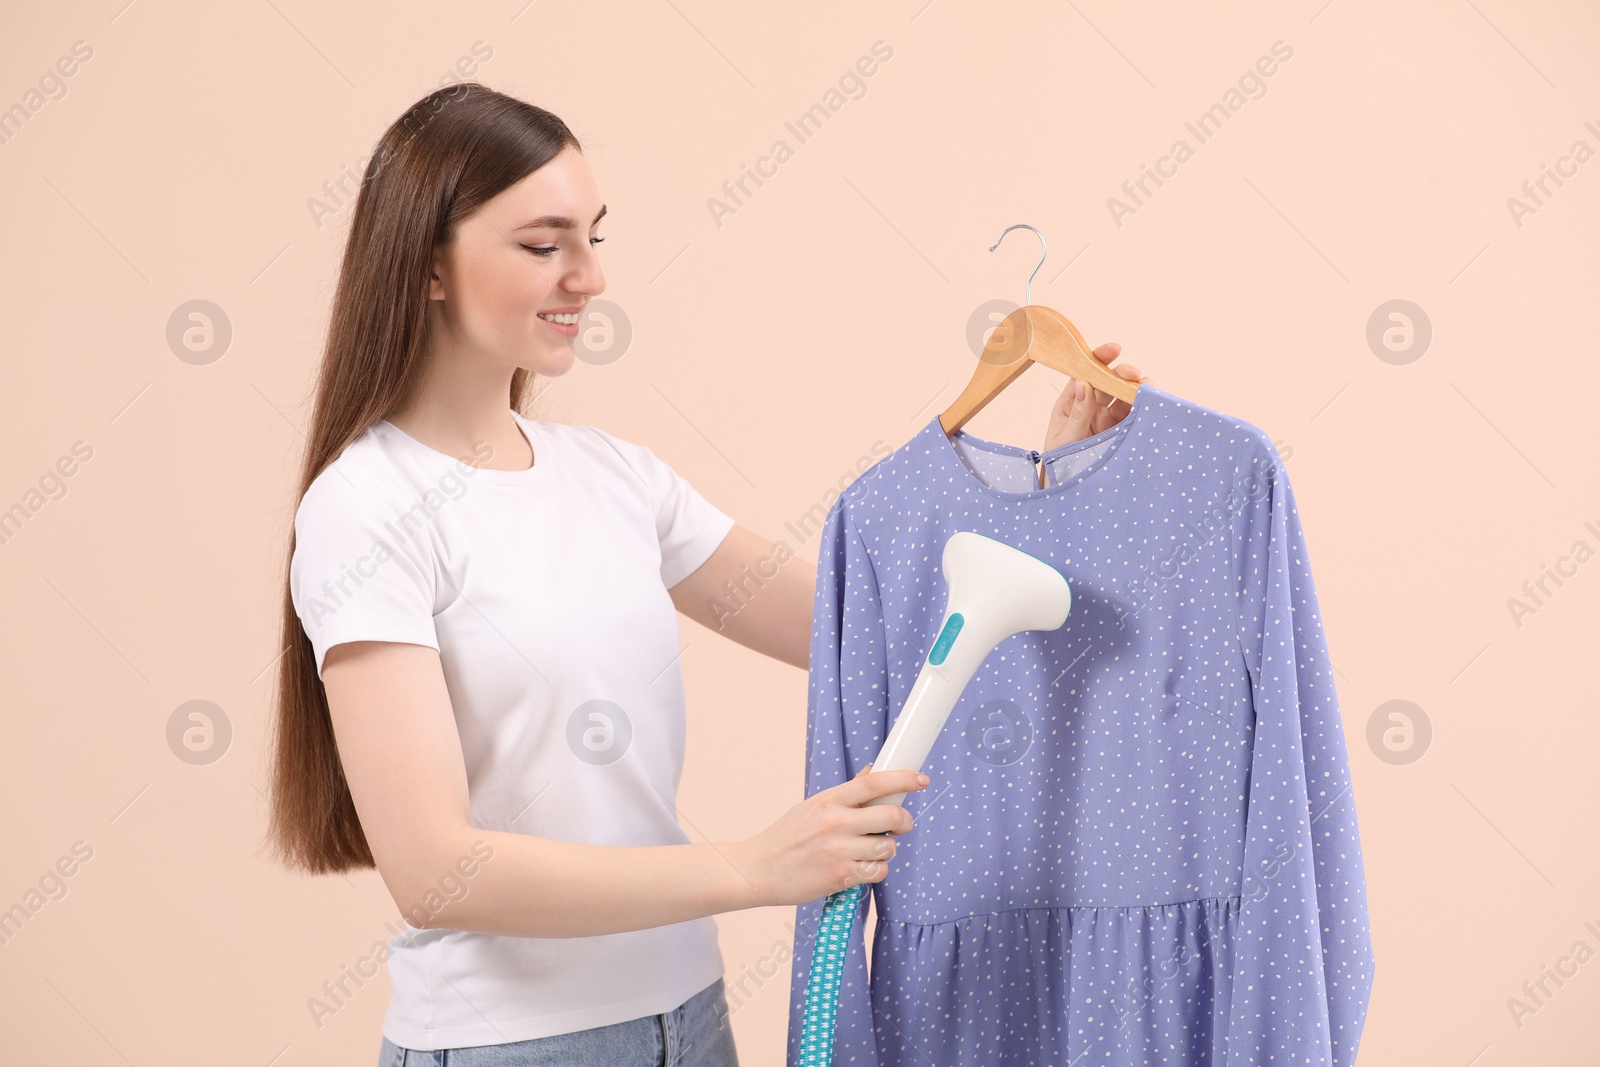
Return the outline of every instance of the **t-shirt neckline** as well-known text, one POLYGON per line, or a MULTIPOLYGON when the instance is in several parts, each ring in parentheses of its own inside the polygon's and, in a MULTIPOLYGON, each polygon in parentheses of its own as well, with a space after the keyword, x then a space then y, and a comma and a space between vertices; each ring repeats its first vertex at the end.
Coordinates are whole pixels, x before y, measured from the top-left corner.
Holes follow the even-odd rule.
POLYGON ((537 426, 537 420, 529 419, 513 409, 508 409, 515 423, 520 428, 534 455, 534 462, 530 467, 519 470, 507 470, 473 467, 460 459, 437 450, 412 437, 387 419, 379 420, 386 426, 408 447, 427 455, 436 461, 443 461, 467 467, 471 473, 461 472, 463 477, 470 478, 473 482, 512 486, 529 484, 545 476, 551 457, 550 437, 537 426))
POLYGON ((1073 489, 1091 476, 1108 467, 1114 459, 1127 462, 1133 454, 1129 442, 1134 430, 1143 422, 1146 410, 1161 396, 1160 392, 1147 382, 1138 385, 1129 411, 1117 424, 1087 438, 1067 443, 1041 453, 1014 445, 986 440, 959 428, 953 435, 946 435, 937 415, 932 419, 925 431, 933 438, 932 446, 957 473, 981 491, 1002 499, 1018 501, 1044 498, 1073 489), (1095 462, 1060 482, 1023 491, 1002 490, 986 483, 969 466, 955 448, 958 437, 963 444, 999 454, 1018 456, 1036 455, 1048 466, 1050 461, 1071 453, 1112 443, 1095 462))

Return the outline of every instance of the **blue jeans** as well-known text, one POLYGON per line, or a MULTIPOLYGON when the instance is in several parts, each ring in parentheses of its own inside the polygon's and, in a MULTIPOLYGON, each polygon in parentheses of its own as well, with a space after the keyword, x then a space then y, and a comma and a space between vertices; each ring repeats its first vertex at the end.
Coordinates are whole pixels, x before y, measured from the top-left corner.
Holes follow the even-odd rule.
POLYGON ((383 1038, 378 1067, 621 1067, 739 1067, 730 1024, 723 977, 669 1012, 568 1033, 510 1043, 430 1051, 406 1050, 383 1038))

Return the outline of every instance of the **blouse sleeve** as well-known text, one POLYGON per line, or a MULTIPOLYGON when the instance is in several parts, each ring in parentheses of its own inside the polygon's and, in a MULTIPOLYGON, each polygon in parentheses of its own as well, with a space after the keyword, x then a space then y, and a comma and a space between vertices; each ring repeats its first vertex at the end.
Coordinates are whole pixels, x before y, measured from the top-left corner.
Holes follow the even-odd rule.
POLYGON ((1339 707, 1304 536, 1291 485, 1275 448, 1263 438, 1264 449, 1237 488, 1243 498, 1235 529, 1238 631, 1251 683, 1254 719, 1242 889, 1240 941, 1237 946, 1227 1044, 1227 1067, 1293 1063, 1348 1067, 1354 1063, 1365 1020, 1374 971, 1357 813, 1339 707))
POLYGON ((402 490, 379 472, 350 463, 326 468, 305 492, 294 518, 295 542, 288 573, 291 600, 314 650, 319 679, 328 649, 344 641, 375 640, 417 644, 440 649, 433 619, 436 585, 429 522, 432 512, 424 502, 408 500, 402 490))
POLYGON ((592 428, 613 447, 644 484, 649 494, 661 554, 660 571, 662 582, 668 589, 677 584, 704 564, 736 524, 735 520, 711 503, 684 478, 646 446, 621 439, 607 431, 592 428))
MULTIPOLYGON (((849 781, 875 757, 887 735, 889 721, 887 665, 879 589, 864 544, 848 517, 842 497, 827 514, 820 539, 809 665, 806 770, 806 797, 849 781)), ((873 883, 860 899, 843 965, 834 1050, 835 1063, 860 1067, 876 1067, 877 1059, 864 939, 868 901, 877 895, 882 883, 873 883)), ((806 986, 825 898, 797 906, 792 966, 787 1064, 798 1065, 806 986)))

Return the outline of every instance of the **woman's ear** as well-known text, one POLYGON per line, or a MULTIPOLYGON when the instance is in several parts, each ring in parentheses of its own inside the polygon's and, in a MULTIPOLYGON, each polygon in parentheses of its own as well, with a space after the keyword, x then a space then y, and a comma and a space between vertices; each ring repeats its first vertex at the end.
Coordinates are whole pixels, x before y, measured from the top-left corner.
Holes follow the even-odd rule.
POLYGON ((443 300, 446 296, 446 280, 449 276, 449 245, 439 245, 433 250, 432 257, 428 300, 443 300))

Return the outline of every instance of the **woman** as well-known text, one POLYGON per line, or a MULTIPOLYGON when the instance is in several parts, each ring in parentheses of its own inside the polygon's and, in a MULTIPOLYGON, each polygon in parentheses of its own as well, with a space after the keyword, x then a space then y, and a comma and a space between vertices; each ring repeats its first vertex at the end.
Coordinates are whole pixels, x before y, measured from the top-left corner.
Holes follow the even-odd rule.
MULTIPOLYGON (((648 449, 597 429, 525 417, 535 375, 565 374, 584 304, 604 290, 596 232, 606 210, 576 139, 556 115, 470 82, 429 94, 383 135, 362 183, 342 264, 302 475, 284 609, 270 840, 284 864, 318 874, 375 866, 406 920, 387 946, 392 995, 383 1026, 382 1065, 438 1061, 453 1064, 735 1064, 713 914, 752 907, 798 904, 886 874, 895 841, 913 823, 904 806, 862 806, 873 797, 921 789, 928 780, 907 770, 867 774, 809 797, 750 840, 689 844, 673 807, 685 738, 676 610, 786 664, 807 667, 814 569, 798 560, 781 567, 735 615, 721 619, 712 605, 772 544, 716 509, 648 449)), ((1121 417, 1096 393, 1069 386, 1052 416, 1045 448, 1095 434, 1121 417)))

